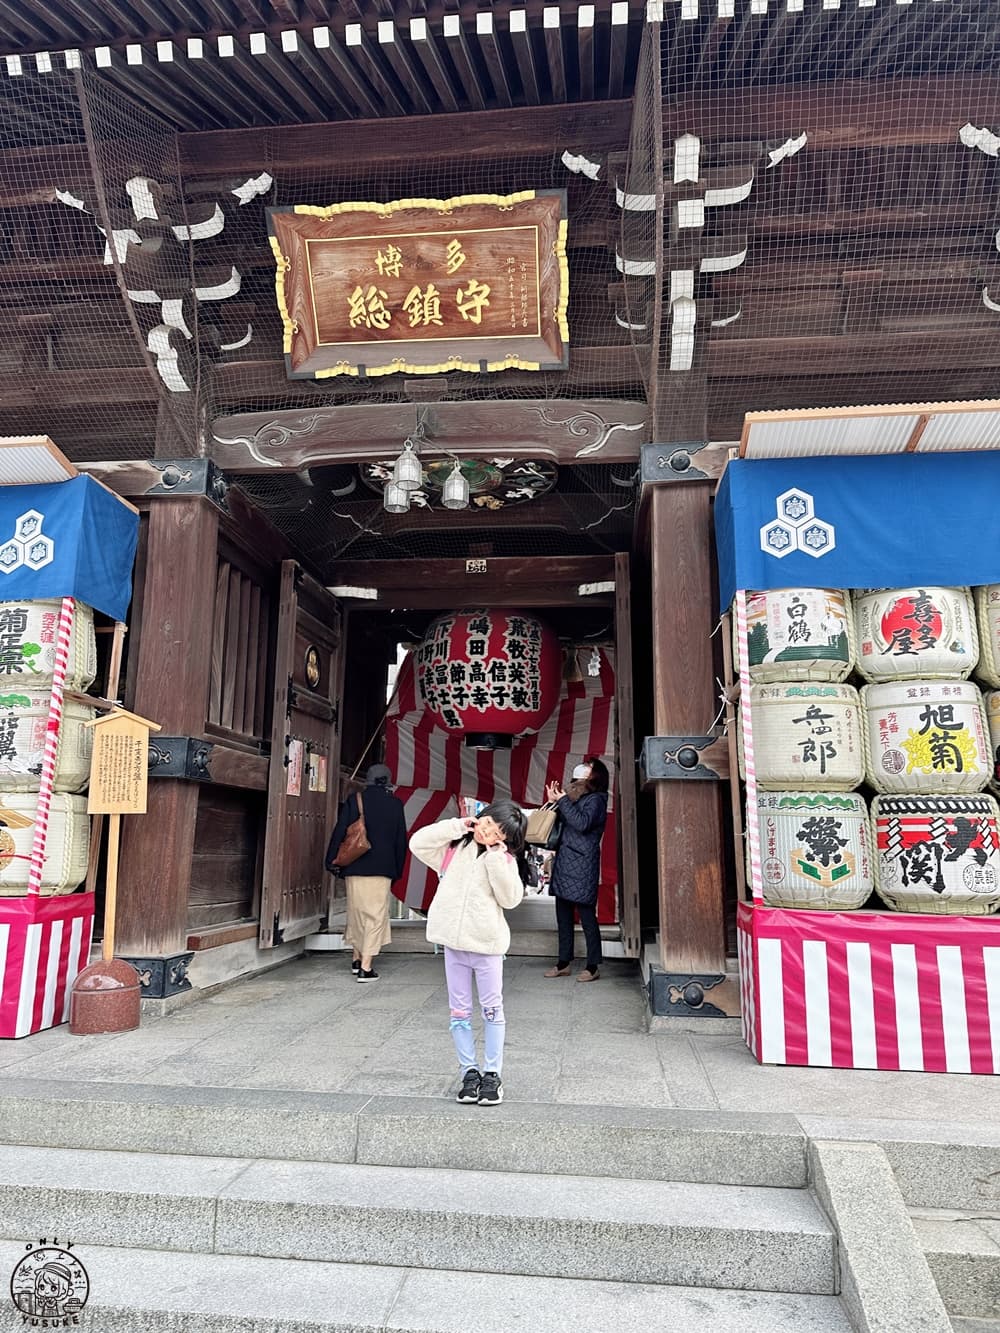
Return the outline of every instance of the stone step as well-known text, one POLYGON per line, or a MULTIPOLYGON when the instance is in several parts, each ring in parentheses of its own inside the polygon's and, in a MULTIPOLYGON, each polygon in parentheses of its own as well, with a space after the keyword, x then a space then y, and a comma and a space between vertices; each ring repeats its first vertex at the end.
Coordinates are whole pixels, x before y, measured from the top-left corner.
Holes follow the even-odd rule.
POLYGON ((964 1211, 937 1209, 912 1209, 911 1213, 919 1240, 944 1303, 950 1314, 973 1319, 1000 1320, 1000 1210, 971 1213, 964 1211))
POLYGON ((46 1147, 262 1158, 280 1156, 293 1160, 577 1175, 584 1163, 590 1175, 755 1186, 803 1187, 807 1182, 805 1138, 794 1117, 784 1115, 508 1102, 497 1108, 462 1107, 450 1099, 389 1097, 257 1089, 161 1086, 116 1083, 48 1081, 6 1077, 0 1092, 0 1143, 46 1147))
POLYGON ((919 1209, 963 1209, 974 1213, 1000 1214, 1000 1124, 995 1122, 963 1123, 944 1119, 934 1122, 881 1119, 846 1119, 799 1115, 796 1122, 809 1137, 820 1140, 877 1143, 884 1149, 906 1205, 919 1209))
MULTIPOLYGON (((361 1333, 466 1333, 471 1328, 525 1329, 535 1333, 564 1333, 568 1329, 721 1329, 728 1333, 850 1333, 850 1326, 836 1297, 685 1288, 421 1269, 177 1253, 131 1248, 106 1248, 76 1242, 74 1250, 88 1272, 91 1294, 81 1322, 93 1333, 135 1333, 139 1329, 156 1329, 158 1333, 361 1333)), ((0 1270, 6 1276, 24 1253, 23 1245, 0 1242, 0 1270)))
POLYGON ((72 1237, 77 1244, 151 1248, 206 1254, 225 1254, 656 1284, 829 1295, 837 1291, 836 1246, 831 1227, 805 1190, 469 1171, 10 1147, 0 1149, 0 1227, 6 1239, 56 1235, 72 1237))

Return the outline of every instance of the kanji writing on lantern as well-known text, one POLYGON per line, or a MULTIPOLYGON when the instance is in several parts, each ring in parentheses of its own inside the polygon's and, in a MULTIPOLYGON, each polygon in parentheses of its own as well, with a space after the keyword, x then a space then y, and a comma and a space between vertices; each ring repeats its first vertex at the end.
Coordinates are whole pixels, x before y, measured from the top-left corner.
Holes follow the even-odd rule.
POLYGON ((371 285, 365 290, 359 284, 349 296, 349 323, 352 328, 361 326, 383 330, 389 327, 392 316, 385 303, 388 298, 386 292, 371 285))
POLYGON ((456 237, 448 242, 446 250, 446 270, 448 275, 453 275, 467 260, 461 243, 456 237))
POLYGON ((423 290, 418 286, 413 286, 405 298, 402 309, 408 314, 410 328, 425 327, 432 324, 441 326, 443 322, 441 314, 440 293, 432 282, 423 290))
POLYGON ((388 244, 384 252, 380 250, 376 256, 376 265, 378 272, 381 276, 400 277, 403 258, 402 252, 394 245, 388 244))
POLYGON ((456 295, 456 306, 464 319, 475 324, 481 324, 483 311, 489 304, 490 286, 470 279, 464 288, 460 288, 456 295))

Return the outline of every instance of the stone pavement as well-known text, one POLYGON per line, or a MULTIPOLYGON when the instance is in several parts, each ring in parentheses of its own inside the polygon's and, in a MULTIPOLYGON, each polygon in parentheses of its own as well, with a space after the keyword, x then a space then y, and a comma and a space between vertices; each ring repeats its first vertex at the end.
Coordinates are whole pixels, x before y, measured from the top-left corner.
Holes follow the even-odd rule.
MULTIPOLYGON (((347 954, 311 955, 231 986, 128 1033, 82 1038, 61 1027, 17 1041, 0 1042, 0 1073, 7 1079, 69 1080, 435 1097, 451 1094, 457 1069, 449 1036, 442 957, 430 955, 388 955, 379 960, 380 980, 362 985, 352 980, 347 954)), ((609 962, 595 985, 542 978, 545 960, 512 958, 506 968, 507 1049, 504 1082, 508 1101, 790 1113, 799 1116, 808 1132, 825 1132, 832 1122, 917 1121, 940 1125, 944 1137, 949 1124, 996 1135, 1000 1152, 1000 1078, 758 1066, 737 1035, 645 1032, 643 999, 634 963, 609 962)))

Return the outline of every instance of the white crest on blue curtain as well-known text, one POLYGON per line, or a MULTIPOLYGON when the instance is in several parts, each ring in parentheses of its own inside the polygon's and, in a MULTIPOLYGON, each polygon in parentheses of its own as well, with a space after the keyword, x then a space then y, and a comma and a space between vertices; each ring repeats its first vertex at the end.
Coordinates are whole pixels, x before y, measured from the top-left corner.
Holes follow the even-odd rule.
POLYGON ((45 516, 36 510, 29 510, 17 518, 13 536, 0 545, 0 573, 8 574, 23 566, 33 570, 38 570, 51 563, 54 557, 55 547, 53 540, 41 531, 45 516))
POLYGON ((833 550, 836 544, 834 525, 816 517, 813 495, 799 488, 790 488, 776 498, 776 517, 760 527, 760 546, 765 553, 779 559, 796 550, 817 558, 833 550))

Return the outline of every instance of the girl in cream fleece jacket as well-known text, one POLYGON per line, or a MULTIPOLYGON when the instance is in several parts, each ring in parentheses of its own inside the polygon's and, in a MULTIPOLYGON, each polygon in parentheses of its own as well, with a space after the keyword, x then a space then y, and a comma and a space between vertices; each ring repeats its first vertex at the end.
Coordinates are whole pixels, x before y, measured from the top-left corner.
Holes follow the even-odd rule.
POLYGON ((526 820, 522 810, 512 801, 499 801, 483 810, 478 819, 448 819, 417 831, 410 839, 411 852, 441 876, 427 919, 427 940, 443 946, 450 1012, 450 1028, 464 1079, 457 1101, 493 1105, 503 1100, 501 1074, 505 1028, 502 991, 503 957, 510 945, 510 932, 503 911, 520 904, 525 889, 519 863, 523 855, 526 820), (484 1066, 480 1074, 471 1024, 473 975, 484 1020, 485 1039, 484 1066))

